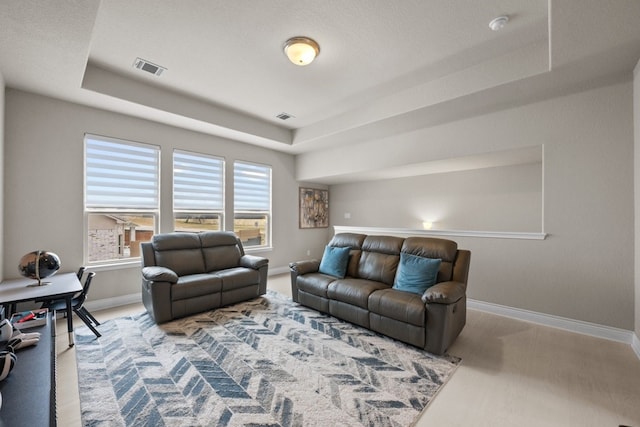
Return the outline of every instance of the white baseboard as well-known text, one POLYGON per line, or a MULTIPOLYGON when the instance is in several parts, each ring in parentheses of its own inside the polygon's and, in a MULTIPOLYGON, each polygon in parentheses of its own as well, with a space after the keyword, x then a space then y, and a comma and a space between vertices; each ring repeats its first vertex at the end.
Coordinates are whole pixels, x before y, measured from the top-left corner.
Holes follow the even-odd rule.
POLYGON ((469 308, 498 315, 565 330, 572 332, 596 337, 627 344, 634 346, 634 338, 639 348, 634 350, 640 359, 640 344, 635 334, 631 331, 577 320, 515 308, 469 299, 468 304, 469 308))
POLYGON ((269 267, 268 274, 268 276, 272 276, 282 274, 289 273, 290 271, 289 267, 287 266, 284 266, 280 267, 274 267, 276 268, 269 267))
POLYGON ((91 312, 106 309, 142 302, 141 293, 132 294, 103 299, 88 301, 85 304, 86 308, 91 312))

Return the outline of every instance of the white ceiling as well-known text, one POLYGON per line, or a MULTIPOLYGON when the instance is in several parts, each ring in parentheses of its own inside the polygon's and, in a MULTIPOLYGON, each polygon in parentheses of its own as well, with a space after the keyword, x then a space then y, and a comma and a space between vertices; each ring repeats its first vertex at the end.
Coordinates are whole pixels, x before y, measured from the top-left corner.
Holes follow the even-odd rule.
POLYGON ((93 0, 23 1, 0 0, 0 71, 7 86, 229 138, 295 154, 382 137, 468 116, 630 77, 633 67, 640 57, 640 0, 446 0, 315 0, 207 0, 93 0), (304 68, 289 63, 281 50, 287 38, 301 35, 316 39, 322 50, 315 62, 304 68), (160 78, 131 67, 137 56, 167 68, 160 78), (500 32, 488 29, 490 19, 508 13, 511 22, 500 32), (274 117, 283 111, 296 117, 283 122, 274 117))

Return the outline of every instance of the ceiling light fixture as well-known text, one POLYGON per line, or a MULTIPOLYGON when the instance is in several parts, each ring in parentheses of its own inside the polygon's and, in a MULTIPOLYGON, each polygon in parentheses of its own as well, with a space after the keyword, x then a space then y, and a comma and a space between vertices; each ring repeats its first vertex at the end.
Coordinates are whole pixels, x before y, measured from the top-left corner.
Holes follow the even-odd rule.
POLYGON ((286 41, 284 45, 284 52, 291 62, 297 65, 302 66, 310 64, 320 52, 320 48, 317 42, 310 38, 306 37, 293 37, 286 41))
POLYGON ((489 24, 489 28, 494 31, 498 31, 505 27, 509 20, 509 16, 507 15, 503 15, 493 19, 489 24))

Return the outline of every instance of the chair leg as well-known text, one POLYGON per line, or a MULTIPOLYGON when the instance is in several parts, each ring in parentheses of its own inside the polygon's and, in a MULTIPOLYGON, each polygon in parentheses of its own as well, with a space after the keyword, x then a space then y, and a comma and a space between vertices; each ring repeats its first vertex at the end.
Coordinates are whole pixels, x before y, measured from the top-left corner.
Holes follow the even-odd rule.
POLYGON ((76 314, 98 338, 102 336, 101 335, 95 328, 89 319, 78 309, 73 309, 76 314))
POLYGON ((100 325, 100 321, 99 323, 92 314, 83 306, 79 310, 83 312, 84 315, 88 318, 96 325, 100 325))

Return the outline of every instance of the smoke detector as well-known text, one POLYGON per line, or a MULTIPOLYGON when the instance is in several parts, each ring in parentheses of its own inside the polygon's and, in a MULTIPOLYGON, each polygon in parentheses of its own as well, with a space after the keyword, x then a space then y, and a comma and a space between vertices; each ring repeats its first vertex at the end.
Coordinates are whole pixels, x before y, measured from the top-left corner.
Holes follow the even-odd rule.
POLYGON ((503 15, 493 19, 489 24, 489 28, 493 31, 498 31, 505 27, 509 20, 509 18, 507 15, 503 15))
POLYGON ((163 72, 167 70, 167 68, 158 65, 138 57, 134 62, 133 67, 152 74, 156 76, 160 76, 163 72))

